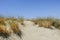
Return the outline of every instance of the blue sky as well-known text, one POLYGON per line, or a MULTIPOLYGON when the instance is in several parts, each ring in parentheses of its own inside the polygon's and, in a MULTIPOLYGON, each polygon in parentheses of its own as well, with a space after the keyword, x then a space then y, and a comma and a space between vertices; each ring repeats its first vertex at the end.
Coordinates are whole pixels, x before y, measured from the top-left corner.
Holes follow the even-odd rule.
POLYGON ((60 0, 0 0, 0 15, 2 15, 6 17, 13 16, 15 17, 22 16, 26 18, 30 18, 41 17, 48 17, 52 16, 53 17, 60 18, 60 0))

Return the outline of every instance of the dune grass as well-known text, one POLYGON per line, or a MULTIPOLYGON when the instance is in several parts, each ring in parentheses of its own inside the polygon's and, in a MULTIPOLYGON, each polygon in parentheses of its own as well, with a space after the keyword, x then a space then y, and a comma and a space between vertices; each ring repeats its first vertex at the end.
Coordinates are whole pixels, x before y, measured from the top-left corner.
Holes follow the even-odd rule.
POLYGON ((0 17, 0 25, 6 25, 5 22, 5 18, 0 17))
POLYGON ((60 29, 60 19, 52 18, 37 18, 30 20, 34 22, 34 23, 39 25, 39 27, 51 28, 51 26, 55 26, 53 27, 60 29))
MULTIPOLYGON (((38 18, 40 17, 34 19, 33 17, 33 19, 29 19, 29 20, 34 22, 36 24, 40 26, 38 27, 42 27, 51 28, 51 26, 55 26, 53 27, 60 29, 60 19, 52 18, 54 17, 50 18, 49 17, 45 18, 38 18)), ((13 17, 6 18, 2 17, 0 17, 0 25, 6 25, 5 21, 11 20, 9 21, 11 21, 10 25, 13 27, 16 26, 14 27, 19 26, 15 24, 14 21, 21 22, 19 23, 23 24, 24 18, 22 17, 15 18, 13 17)), ((17 29, 16 28, 16 30, 17 30, 17 29)))

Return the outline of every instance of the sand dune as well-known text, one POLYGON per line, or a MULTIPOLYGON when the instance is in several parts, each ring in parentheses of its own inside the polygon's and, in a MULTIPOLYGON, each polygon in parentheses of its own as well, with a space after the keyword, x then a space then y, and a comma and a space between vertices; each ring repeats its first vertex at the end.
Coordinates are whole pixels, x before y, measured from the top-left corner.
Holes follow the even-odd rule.
POLYGON ((54 29, 50 29, 42 27, 38 27, 38 25, 35 25, 34 22, 28 21, 25 20, 23 23, 25 25, 21 25, 18 21, 18 25, 20 32, 21 30, 22 35, 21 33, 21 37, 20 37, 16 34, 14 33, 12 29, 11 29, 9 24, 7 22, 7 29, 8 27, 7 31, 9 28, 9 32, 11 32, 10 36, 8 38, 4 38, 1 36, 0 35, 0 40, 60 40, 60 30, 53 28, 54 29))

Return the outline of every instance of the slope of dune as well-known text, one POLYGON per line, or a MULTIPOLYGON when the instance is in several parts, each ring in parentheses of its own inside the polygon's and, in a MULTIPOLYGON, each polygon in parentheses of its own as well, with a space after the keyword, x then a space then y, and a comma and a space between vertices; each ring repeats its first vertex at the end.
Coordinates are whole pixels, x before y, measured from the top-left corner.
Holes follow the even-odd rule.
POLYGON ((55 29, 50 29, 42 27, 38 27, 37 25, 33 25, 35 24, 29 21, 24 21, 25 25, 25 28, 23 30, 23 40, 60 40, 60 30, 53 28, 55 29))
POLYGON ((34 22, 25 20, 23 23, 25 25, 20 24, 22 23, 17 22, 18 24, 19 30, 20 30, 22 34, 21 33, 21 37, 20 37, 16 34, 14 33, 12 29, 11 29, 9 24, 7 22, 6 25, 7 23, 6 27, 8 31, 9 33, 10 31, 10 36, 8 38, 4 38, 1 36, 0 35, 0 40, 60 40, 60 30, 58 29, 54 29, 56 28, 52 27, 53 29, 46 28, 42 27, 38 27, 38 25, 35 25, 34 22))

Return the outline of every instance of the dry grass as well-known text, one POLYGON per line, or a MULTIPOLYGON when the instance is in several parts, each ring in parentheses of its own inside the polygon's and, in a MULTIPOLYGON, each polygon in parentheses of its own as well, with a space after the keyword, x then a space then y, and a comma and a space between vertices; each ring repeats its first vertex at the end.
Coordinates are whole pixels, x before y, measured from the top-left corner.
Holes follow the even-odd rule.
POLYGON ((19 17, 17 20, 17 22, 18 22, 22 25, 24 25, 23 21, 24 23, 24 18, 23 17, 19 17))
MULTIPOLYGON (((36 18, 34 19, 29 19, 29 20, 34 22, 34 23, 39 25, 39 27, 43 27, 50 28, 51 26, 55 26, 53 27, 60 29, 60 19, 48 18, 36 18)), ((13 30, 16 31, 18 30, 18 26, 17 23, 16 25, 14 21, 20 22, 23 26, 24 24, 23 25, 24 18, 22 17, 17 18, 11 17, 8 18, 0 17, 0 25, 6 25, 5 21, 11 20, 10 21, 12 22, 10 24, 13 30)))
POLYGON ((39 20, 41 19, 33 21, 36 22, 34 23, 39 25, 39 27, 43 27, 50 28, 52 24, 52 22, 51 21, 43 20, 39 20))
POLYGON ((60 29, 60 20, 59 19, 49 18, 35 18, 37 19, 32 19, 32 20, 34 23, 39 25, 39 27, 51 28, 51 26, 55 26, 53 27, 60 29))
POLYGON ((12 21, 12 22, 9 23, 11 27, 11 29, 12 29, 14 33, 18 32, 18 24, 16 24, 16 23, 12 21))
POLYGON ((60 19, 48 18, 41 18, 29 19, 24 19, 23 17, 18 18, 10 17, 8 18, 0 17, 0 36, 6 37, 6 38, 10 35, 10 31, 9 33, 6 27, 6 22, 5 24, 6 20, 9 24, 13 32, 14 33, 21 37, 21 32, 18 26, 18 22, 22 24, 23 25, 25 24, 23 23, 24 21, 25 20, 31 21, 35 23, 35 25, 39 25, 39 27, 50 28, 52 27, 50 26, 53 26, 58 29, 60 29, 60 19), (17 23, 16 24, 16 22, 17 22, 17 23))
POLYGON ((13 21, 9 23, 11 28, 13 32, 14 33, 18 35, 20 38, 21 36, 21 31, 19 29, 18 24, 13 21))
POLYGON ((5 23, 5 19, 0 17, 0 25, 7 25, 5 23))
MULTIPOLYGON (((0 17, 0 36, 7 37, 7 35, 11 35, 10 34, 7 29, 6 27, 6 23, 4 22, 8 21, 8 23, 9 23, 11 28, 13 32, 14 33, 20 36, 21 36, 21 32, 18 27, 18 24, 15 22, 19 22, 22 23, 23 21, 23 19, 17 19, 13 17, 6 18, 0 17)), ((9 27, 9 26, 8 25, 8 27, 9 27)))
POLYGON ((4 25, 0 25, 0 32, 1 30, 4 34, 4 32, 7 33, 6 27, 4 25))
POLYGON ((0 25, 0 36, 4 36, 2 37, 7 38, 10 34, 4 25, 0 25))
POLYGON ((56 20, 53 22, 53 26, 58 29, 60 29, 60 20, 56 20))

